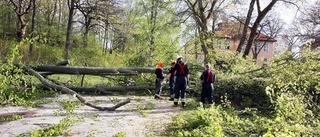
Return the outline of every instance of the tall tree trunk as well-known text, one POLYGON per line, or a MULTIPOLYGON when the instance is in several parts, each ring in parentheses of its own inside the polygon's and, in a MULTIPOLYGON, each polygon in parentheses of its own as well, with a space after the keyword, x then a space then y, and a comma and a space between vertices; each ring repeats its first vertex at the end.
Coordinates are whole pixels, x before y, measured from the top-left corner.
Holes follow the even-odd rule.
MULTIPOLYGON (((72 25, 73 15, 74 9, 75 5, 74 7, 75 0, 71 0, 70 6, 69 9, 69 16, 67 30, 66 39, 65 50, 65 54, 64 59, 67 60, 69 59, 69 55, 70 41, 71 33, 72 29, 72 25)), ((68 0, 68 2, 69 4, 69 0, 68 0)))
POLYGON ((58 29, 60 30, 61 19, 62 13, 62 5, 61 0, 58 0, 59 8, 58 21, 58 29))
POLYGON ((85 27, 84 35, 83 44, 84 44, 83 46, 85 49, 88 45, 88 38, 89 32, 91 21, 90 17, 88 15, 84 15, 85 17, 85 25, 84 23, 85 27))
POLYGON ((192 2, 189 0, 185 0, 186 4, 187 2, 188 7, 191 12, 193 17, 197 24, 199 28, 200 45, 204 55, 204 63, 208 63, 208 44, 207 40, 210 39, 211 35, 212 34, 208 32, 208 25, 207 23, 209 18, 210 20, 215 13, 214 8, 218 0, 214 0, 210 2, 208 4, 210 3, 210 6, 206 5, 203 4, 203 0, 196 0, 193 2, 192 2), (209 7, 208 8, 208 9, 205 8, 209 7))
POLYGON ((27 24, 25 24, 21 22, 20 21, 21 25, 20 30, 17 32, 18 42, 21 42, 24 38, 26 32, 27 24))
POLYGON ((154 35, 155 35, 156 26, 158 11, 157 12, 158 8, 158 1, 152 1, 151 10, 150 20, 149 25, 151 26, 150 35, 150 53, 149 51, 150 56, 150 60, 148 64, 149 67, 152 66, 153 62, 153 59, 152 59, 154 55, 155 46, 154 42, 155 44, 155 39, 154 35))
POLYGON ((249 8, 247 15, 246 21, 245 22, 242 34, 241 39, 237 48, 237 52, 240 53, 244 44, 246 40, 247 35, 247 31, 249 27, 250 20, 251 20, 252 13, 254 9, 254 6, 255 0, 251 0, 249 8))
POLYGON ((35 33, 34 35, 35 31, 35 24, 36 10, 36 0, 32 0, 33 10, 32 17, 31 32, 31 37, 32 41, 29 46, 29 55, 31 55, 33 50, 34 42, 33 43, 34 39, 35 33))
POLYGON ((28 20, 25 19, 25 15, 29 13, 31 9, 32 1, 33 0, 25 1, 21 0, 17 1, 10 0, 10 1, 14 8, 14 10, 18 18, 20 25, 20 29, 17 33, 18 42, 21 42, 24 38, 26 31, 28 23, 28 20))
POLYGON ((261 11, 260 3, 259 1, 261 0, 257 0, 257 3, 256 3, 258 11, 258 16, 254 23, 253 27, 251 28, 251 32, 249 38, 248 43, 246 47, 244 52, 244 56, 248 56, 251 48, 253 44, 254 40, 255 39, 257 30, 260 23, 266 15, 272 8, 276 3, 276 2, 280 0, 273 0, 269 3, 267 7, 261 11))

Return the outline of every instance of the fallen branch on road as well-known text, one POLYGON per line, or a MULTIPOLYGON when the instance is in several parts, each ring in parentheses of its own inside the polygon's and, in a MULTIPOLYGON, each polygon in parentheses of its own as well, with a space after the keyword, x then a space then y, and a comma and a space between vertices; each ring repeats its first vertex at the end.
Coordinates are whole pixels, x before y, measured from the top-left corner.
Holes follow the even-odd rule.
POLYGON ((64 86, 60 85, 53 84, 48 82, 44 77, 34 70, 24 65, 23 68, 30 72, 31 72, 31 74, 38 78, 44 86, 61 91, 65 93, 73 95, 73 97, 75 97, 79 100, 86 105, 99 110, 103 111, 107 110, 108 111, 113 111, 120 107, 129 103, 130 103, 130 99, 128 99, 124 101, 119 103, 112 107, 104 107, 98 106, 89 102, 83 97, 76 92, 64 86))

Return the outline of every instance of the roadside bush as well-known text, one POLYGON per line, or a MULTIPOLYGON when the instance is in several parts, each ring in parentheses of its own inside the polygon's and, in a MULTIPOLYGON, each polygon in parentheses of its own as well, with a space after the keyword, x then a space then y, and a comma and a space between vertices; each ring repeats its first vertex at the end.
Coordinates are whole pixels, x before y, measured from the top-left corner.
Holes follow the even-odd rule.
POLYGON ((265 91, 265 87, 266 87, 264 79, 252 78, 247 77, 249 76, 234 75, 230 74, 232 75, 219 75, 219 77, 216 83, 215 87, 215 91, 214 91, 217 103, 221 103, 219 99, 223 98, 226 95, 231 102, 238 107, 243 108, 241 109, 248 107, 268 107, 270 106, 270 102, 269 98, 266 94, 265 91))
POLYGON ((314 54, 311 52, 306 51, 297 59, 292 58, 292 53, 278 58, 274 58, 274 61, 255 71, 251 71, 250 75, 240 75, 230 72, 220 73, 217 83, 215 91, 220 96, 224 97, 221 102, 221 105, 215 105, 208 109, 199 108, 195 110, 186 111, 173 119, 174 122, 169 126, 166 133, 170 136, 320 136, 319 105, 319 87, 320 79, 319 74, 320 66, 319 61, 320 59, 319 54, 314 54), (257 111, 257 109, 244 109, 238 110, 226 104, 238 104, 243 107, 253 107, 250 105, 255 103, 267 106, 270 113, 264 113, 267 111, 257 111), (248 98, 244 95, 251 96, 248 98))
POLYGON ((11 105, 17 105, 34 106, 47 102, 43 100, 34 101, 34 100, 47 95, 52 94, 52 92, 37 90, 31 87, 27 87, 30 82, 31 82, 31 78, 26 75, 23 69, 14 65, 14 63, 20 63, 22 55, 21 57, 19 50, 21 45, 17 44, 10 48, 9 52, 7 54, 6 59, 6 63, 0 65, 0 81, 2 81, 0 84, 0 104, 11 105))

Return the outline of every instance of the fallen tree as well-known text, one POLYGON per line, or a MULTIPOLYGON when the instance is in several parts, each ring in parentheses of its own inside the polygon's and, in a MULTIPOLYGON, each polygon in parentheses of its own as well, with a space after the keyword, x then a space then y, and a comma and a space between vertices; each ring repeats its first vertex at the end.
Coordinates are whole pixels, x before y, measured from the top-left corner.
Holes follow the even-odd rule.
MULTIPOLYGON (((78 93, 85 94, 89 94, 94 93, 98 95, 114 95, 112 91, 123 92, 134 91, 149 90, 155 90, 155 86, 116 86, 118 87, 113 86, 109 87, 107 86, 103 86, 85 87, 76 87, 64 86, 78 93)), ((50 90, 51 88, 46 86, 41 85, 36 87, 41 88, 45 90, 50 90)), ((169 87, 165 86, 161 89, 165 90, 169 90, 169 87)))
MULTIPOLYGON (((97 75, 101 76, 110 75, 136 75, 142 73, 154 73, 155 69, 156 68, 114 68, 94 67, 87 67, 71 66, 67 66, 47 65, 41 65, 39 66, 31 66, 29 67, 38 72, 56 74, 72 74, 77 75, 81 74, 92 75, 97 75)), ((167 73, 166 69, 163 73, 167 73)))
POLYGON ((90 107, 103 111, 107 110, 108 111, 113 111, 120 107, 129 103, 130 103, 130 99, 128 99, 124 101, 119 103, 112 107, 106 107, 98 106, 89 102, 83 97, 76 92, 71 89, 68 88, 64 86, 50 83, 41 75, 37 72, 31 68, 28 67, 24 65, 23 68, 28 71, 33 75, 39 79, 44 86, 57 90, 61 91, 65 93, 73 95, 73 97, 75 97, 81 102, 90 107))

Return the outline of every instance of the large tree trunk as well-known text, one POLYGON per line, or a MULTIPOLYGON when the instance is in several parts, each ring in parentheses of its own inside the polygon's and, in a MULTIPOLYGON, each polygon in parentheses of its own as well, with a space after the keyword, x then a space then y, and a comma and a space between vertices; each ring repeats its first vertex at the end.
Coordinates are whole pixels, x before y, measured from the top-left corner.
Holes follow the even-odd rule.
POLYGON ((113 111, 120 107, 129 103, 130 103, 130 99, 128 99, 124 101, 119 103, 112 107, 106 107, 98 106, 89 102, 83 97, 76 92, 64 86, 53 84, 49 83, 45 78, 38 73, 32 69, 29 68, 25 66, 23 66, 23 68, 29 71, 33 75, 37 77, 41 82, 44 86, 61 91, 65 93, 70 94, 77 98, 80 101, 86 105, 99 110, 103 111, 107 110, 108 111, 113 111))
POLYGON ((34 39, 35 33, 34 35, 35 31, 35 24, 36 10, 36 0, 32 0, 33 9, 32 16, 31 32, 31 37, 32 41, 29 46, 29 55, 33 54, 32 53, 33 48, 34 44, 34 39))
POLYGON ((69 59, 69 55, 70 41, 71 33, 72 29, 72 25, 73 15, 75 4, 75 0, 71 0, 69 11, 69 16, 67 30, 66 38, 65 51, 64 59, 67 60, 69 59))
POLYGON ((20 25, 20 30, 17 32, 18 42, 21 42, 23 39, 25 35, 28 23, 28 20, 25 19, 25 15, 26 15, 30 12, 32 3, 32 0, 27 1, 23 1, 21 0, 17 2, 17 1, 10 0, 10 1, 14 8, 15 13, 17 14, 20 25))
MULTIPOLYGON (((144 91, 149 90, 154 91, 156 89, 155 86, 123 86, 111 87, 103 86, 85 87, 68 87, 67 85, 68 88, 77 92, 80 93, 84 92, 85 93, 90 94, 94 93, 99 92, 99 94, 106 95, 113 94, 115 91, 121 93, 121 92, 123 93, 133 91, 144 91)), ((164 90, 169 90, 169 87, 167 86, 165 86, 161 89, 164 90)))
POLYGON ((244 52, 244 56, 250 55, 249 54, 250 50, 253 44, 254 40, 256 36, 257 30, 260 23, 266 15, 272 8, 276 3, 276 2, 280 0, 273 0, 269 3, 267 7, 261 11, 260 3, 259 0, 257 0, 257 3, 256 3, 258 11, 258 16, 254 23, 253 27, 251 28, 251 32, 249 38, 248 43, 246 47, 244 52))
MULTIPOLYGON (((155 69, 153 68, 112 68, 94 67, 78 67, 72 66, 74 67, 69 66, 65 66, 47 65, 41 65, 43 66, 39 66, 31 67, 35 70, 39 72, 47 72, 61 74, 79 74, 98 75, 102 76, 107 75, 111 75, 118 74, 118 75, 122 74, 126 75, 130 74, 149 73, 154 73, 155 69)), ((164 73, 167 73, 167 70, 164 70, 164 73)))
POLYGON ((207 5, 205 3, 204 5, 203 0, 196 0, 193 2, 189 0, 185 0, 186 4, 187 2, 188 7, 191 12, 193 17, 197 24, 199 28, 199 33, 201 44, 201 48, 203 52, 204 56, 204 63, 208 63, 208 43, 212 43, 207 41, 207 40, 211 38, 211 33, 208 32, 208 19, 210 19, 215 13, 214 8, 218 0, 214 0, 210 2, 209 1, 207 5), (210 6, 208 6, 209 5, 210 3, 210 6))
POLYGON ((251 1, 247 15, 247 16, 244 26, 242 34, 241 39, 237 48, 237 52, 240 53, 245 42, 247 37, 247 31, 249 27, 249 24, 251 19, 252 13, 254 9, 254 6, 255 0, 251 0, 251 1))

